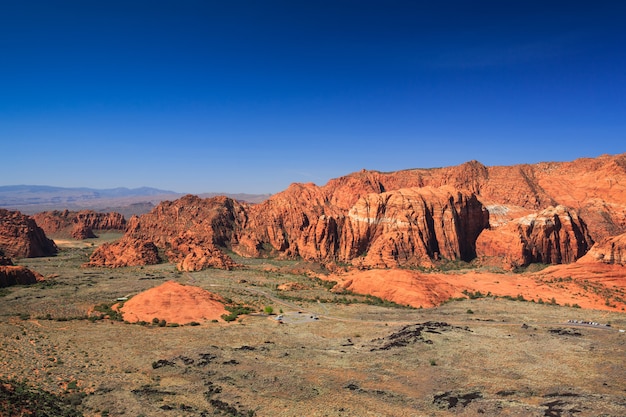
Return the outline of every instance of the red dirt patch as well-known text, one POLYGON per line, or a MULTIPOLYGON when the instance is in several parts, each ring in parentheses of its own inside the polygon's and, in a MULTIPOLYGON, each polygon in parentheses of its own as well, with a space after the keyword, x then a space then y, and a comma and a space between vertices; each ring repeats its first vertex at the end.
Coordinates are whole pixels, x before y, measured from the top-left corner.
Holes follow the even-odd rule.
POLYGON ((125 321, 133 322, 144 321, 149 322, 154 318, 165 320, 169 323, 185 324, 207 320, 221 320, 221 314, 228 314, 224 307, 224 301, 221 297, 199 287, 184 285, 172 281, 168 281, 159 286, 143 292, 128 300, 121 309, 125 321))

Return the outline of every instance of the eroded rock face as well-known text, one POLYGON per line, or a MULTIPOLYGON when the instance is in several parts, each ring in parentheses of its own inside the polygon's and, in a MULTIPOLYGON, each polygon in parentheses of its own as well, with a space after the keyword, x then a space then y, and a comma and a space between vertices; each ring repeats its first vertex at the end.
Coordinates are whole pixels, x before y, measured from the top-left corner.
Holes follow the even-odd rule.
POLYGON ((121 258, 116 262, 127 246, 145 248, 150 244, 155 250, 137 252, 133 259, 133 265, 156 263, 154 255, 157 247, 163 249, 169 260, 177 264, 180 269, 193 271, 208 267, 228 269, 235 267, 235 263, 219 249, 219 246, 226 247, 230 244, 236 225, 240 223, 245 216, 243 205, 227 197, 218 197, 203 199, 196 196, 188 195, 172 202, 167 201, 160 204, 150 212, 139 217, 133 216, 128 222, 127 231, 122 239, 116 243, 99 247, 90 258, 89 266, 125 266, 129 264, 121 258))
POLYGON ((483 231, 478 238, 476 245, 478 256, 503 258, 504 263, 512 267, 523 266, 533 263, 557 264, 574 262, 585 254, 593 244, 593 240, 588 232, 586 224, 579 217, 575 211, 563 206, 552 207, 515 219, 491 229, 483 231))
POLYGON ((158 254, 158 250, 154 243, 131 238, 127 238, 114 243, 106 243, 97 248, 91 256, 89 262, 84 266, 122 267, 127 266, 136 266, 158 264, 161 260, 158 254))
POLYGON ((245 256, 280 255, 288 257, 300 256, 305 259, 328 262, 338 260, 347 262, 358 259, 359 265, 381 267, 430 264, 432 259, 445 258, 454 259, 458 258, 470 260, 475 256, 474 243, 480 231, 488 225, 488 214, 474 195, 468 192, 459 192, 449 187, 435 189, 431 187, 402 189, 388 192, 367 194, 356 201, 350 209, 344 210, 328 202, 333 199, 325 195, 324 190, 311 184, 303 185, 293 185, 279 196, 250 209, 247 222, 237 237, 238 242, 232 249, 245 256))
POLYGON ((43 280, 43 276, 22 266, 10 266, 6 265, 4 266, 0 266, 0 287, 6 287, 14 285, 26 285, 33 284, 39 281, 43 280))
POLYGON ((626 266, 626 233, 609 238, 595 244, 583 258, 581 258, 580 262, 598 262, 602 263, 626 266))
POLYGON ((44 230, 47 235, 70 237, 77 239, 83 239, 96 237, 92 230, 111 230, 124 231, 126 227, 126 219, 119 213, 114 212, 106 213, 99 213, 91 210, 75 211, 70 211, 66 210, 60 211, 56 210, 38 213, 33 216, 37 223, 44 230))
POLYGON ((475 241, 482 230, 488 226, 488 213, 474 195, 468 192, 455 191, 452 187, 435 188, 425 187, 404 189, 378 194, 371 194, 359 200, 348 214, 349 223, 344 234, 347 253, 343 254, 344 259, 362 258, 359 263, 364 266, 385 268, 401 265, 430 265, 431 261, 443 258, 469 261, 475 257, 475 241))
POLYGON ((363 267, 384 267, 408 265, 427 265, 440 258, 470 260, 477 254, 486 257, 501 257, 509 265, 525 265, 532 262, 555 263, 572 262, 584 255, 595 239, 626 232, 626 154, 560 163, 489 167, 473 161, 454 167, 409 170, 386 173, 365 170, 332 180, 322 187, 311 184, 295 184, 257 205, 244 205, 225 198, 203 199, 187 196, 173 202, 164 202, 147 214, 130 220, 124 239, 152 242, 183 269, 195 270, 207 266, 230 268, 230 262, 220 255, 220 247, 228 247, 240 255, 249 257, 272 256, 322 262, 330 266, 344 262, 363 267))
POLYGON ((34 219, 19 212, 0 209, 0 247, 6 255, 11 258, 21 258, 51 256, 57 254, 57 248, 55 244, 52 240, 48 239, 44 232, 37 224, 34 219))
POLYGON ((230 257, 226 255, 211 242, 200 242, 192 236, 186 235, 182 235, 172 241, 171 247, 167 253, 168 259, 176 264, 178 270, 191 272, 198 271, 208 268, 212 268, 228 270, 234 269, 237 265, 230 257))

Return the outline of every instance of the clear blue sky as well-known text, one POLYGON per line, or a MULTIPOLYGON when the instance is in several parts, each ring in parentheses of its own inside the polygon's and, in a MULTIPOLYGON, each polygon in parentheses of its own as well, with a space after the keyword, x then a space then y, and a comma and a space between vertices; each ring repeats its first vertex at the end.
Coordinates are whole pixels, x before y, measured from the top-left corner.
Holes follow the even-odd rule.
POLYGON ((454 165, 473 159, 492 165, 558 161, 626 152, 626 2, 618 1, 449 0, 433 1, 302 0, 198 1, 83 0, 65 1, 1 0, 0 9, 0 185, 27 184, 102 188, 147 186, 194 193, 213 191, 275 193, 295 182, 325 183, 332 178, 365 168, 384 171, 454 165))

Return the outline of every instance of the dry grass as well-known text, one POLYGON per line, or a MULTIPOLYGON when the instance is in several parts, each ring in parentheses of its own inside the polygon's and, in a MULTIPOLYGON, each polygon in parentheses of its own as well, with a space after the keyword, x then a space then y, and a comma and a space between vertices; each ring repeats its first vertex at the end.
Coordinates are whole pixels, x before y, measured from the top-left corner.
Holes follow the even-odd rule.
MULTIPOLYGON (((626 314, 487 298, 447 303, 435 309, 404 309, 355 303, 317 302, 338 300, 343 296, 329 293, 324 285, 305 276, 279 271, 288 262, 249 260, 245 270, 180 273, 170 265, 115 269, 80 269, 90 248, 64 248, 58 257, 21 261, 49 278, 48 284, 11 288, 0 301, 0 374, 17 378, 62 395, 73 382, 86 395, 78 407, 85 415, 180 416, 223 415, 296 416, 434 416, 452 415, 563 416, 626 416, 626 334, 617 331, 626 327, 626 314), (113 302, 117 297, 131 296, 168 280, 195 285, 260 310, 271 304, 277 314, 281 308, 286 322, 280 325, 274 317, 258 313, 229 324, 205 322, 198 326, 165 327, 136 325, 106 320, 89 321, 85 317, 94 305, 113 302), (570 318, 612 323, 612 328, 575 326, 567 322, 570 318), (280 292, 275 287, 286 282, 301 282, 307 290, 280 292), (419 327, 419 338, 400 336, 402 328, 419 323, 423 325, 404 329, 414 337, 419 327), (404 340, 407 344, 380 350, 395 340, 404 340), (434 328, 429 322, 448 323, 434 328), (292 299, 279 299, 287 293, 292 299), (265 272, 270 265, 276 272, 265 272)), ((348 296, 362 302, 364 297, 348 296)))

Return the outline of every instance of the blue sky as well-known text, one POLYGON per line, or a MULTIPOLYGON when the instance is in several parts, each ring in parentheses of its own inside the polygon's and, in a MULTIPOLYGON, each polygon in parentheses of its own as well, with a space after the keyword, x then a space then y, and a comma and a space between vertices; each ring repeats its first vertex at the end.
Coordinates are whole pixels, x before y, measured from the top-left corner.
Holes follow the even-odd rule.
POLYGON ((384 171, 454 165, 475 159, 489 166, 565 160, 626 152, 626 1, 371 1, 363 0, 269 1, 139 1, 57 1, 3 0, 0 5, 0 185, 27 184, 101 188, 149 186, 183 192, 225 192, 276 193, 294 182, 314 182, 321 185, 331 179, 363 168, 384 171))

